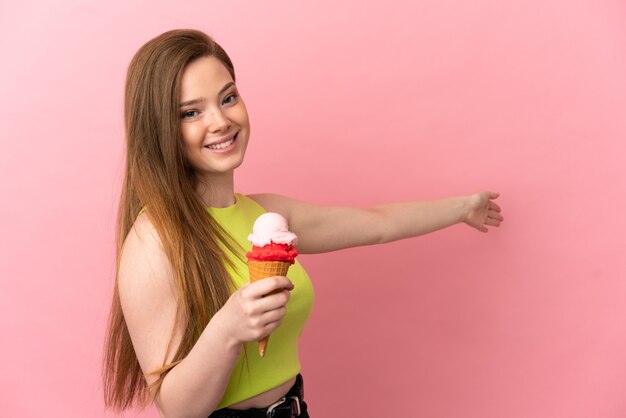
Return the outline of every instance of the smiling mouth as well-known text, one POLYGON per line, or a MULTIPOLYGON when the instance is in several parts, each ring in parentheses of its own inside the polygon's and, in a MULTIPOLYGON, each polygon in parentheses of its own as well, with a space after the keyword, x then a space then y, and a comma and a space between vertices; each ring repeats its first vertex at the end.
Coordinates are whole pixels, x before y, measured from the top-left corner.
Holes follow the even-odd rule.
POLYGON ((204 146, 209 149, 218 150, 226 148, 232 144, 237 139, 238 133, 234 135, 232 139, 226 141, 218 144, 210 145, 204 146))

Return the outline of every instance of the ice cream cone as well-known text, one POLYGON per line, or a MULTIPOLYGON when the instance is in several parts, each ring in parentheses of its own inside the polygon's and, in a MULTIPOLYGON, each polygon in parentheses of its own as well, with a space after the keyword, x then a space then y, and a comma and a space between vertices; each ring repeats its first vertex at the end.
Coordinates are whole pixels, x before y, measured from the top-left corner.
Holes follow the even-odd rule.
MULTIPOLYGON (((250 282, 273 276, 286 276, 289 266, 294 263, 295 257, 299 254, 294 246, 297 242, 297 236, 289 230, 287 220, 279 213, 267 212, 260 215, 255 221, 252 232, 248 237, 252 247, 250 251, 246 253, 249 268, 250 282)), ((259 356, 264 357, 269 336, 259 341, 259 356)), ((271 294, 282 292, 282 288, 271 292, 271 294)))
MULTIPOLYGON (((276 261, 262 261, 248 260, 250 283, 264 278, 276 276, 286 276, 288 270, 291 264, 290 262, 276 261)), ((259 344, 258 348, 260 357, 264 357, 269 337, 269 335, 258 342, 259 344)), ((278 289, 271 293, 272 294, 282 291, 282 289, 278 289)))

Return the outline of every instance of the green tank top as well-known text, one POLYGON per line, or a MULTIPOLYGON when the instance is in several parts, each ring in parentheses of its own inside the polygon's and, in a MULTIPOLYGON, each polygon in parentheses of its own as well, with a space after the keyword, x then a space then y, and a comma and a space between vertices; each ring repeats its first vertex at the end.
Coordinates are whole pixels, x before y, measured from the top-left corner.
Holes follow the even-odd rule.
MULTIPOLYGON (((295 264, 291 265, 287 274, 295 286, 287 306, 287 311, 279 327, 271 334, 264 357, 258 356, 258 342, 246 343, 235 366, 222 399, 216 408, 223 408, 254 396, 278 386, 297 375, 301 369, 298 352, 298 338, 311 311, 314 297, 313 286, 306 272, 296 258, 295 264), (243 360, 247 352, 247 363, 243 360)), ((210 213, 232 236, 247 252, 252 248, 247 238, 257 217, 266 211, 252 199, 236 192, 234 205, 224 208, 206 208, 210 213)), ((233 261, 235 269, 226 264, 226 268, 233 280, 234 285, 239 288, 249 281, 247 264, 226 250, 228 255, 233 261)))

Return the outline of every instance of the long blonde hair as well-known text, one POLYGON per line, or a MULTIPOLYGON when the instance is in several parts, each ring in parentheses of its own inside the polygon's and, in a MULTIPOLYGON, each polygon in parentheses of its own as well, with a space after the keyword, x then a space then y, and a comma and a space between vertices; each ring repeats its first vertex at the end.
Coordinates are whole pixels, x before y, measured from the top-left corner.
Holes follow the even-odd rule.
POLYGON ((224 261, 229 261, 219 243, 234 254, 241 255, 241 249, 209 214, 196 191, 197 176, 185 157, 180 129, 179 99, 182 74, 188 64, 199 57, 214 56, 222 62, 235 80, 233 64, 227 54, 212 38, 200 31, 184 29, 168 31, 149 41, 140 48, 130 63, 126 77, 125 100, 126 163, 117 223, 116 279, 105 342, 102 374, 105 404, 108 408, 120 411, 138 404, 143 408, 151 402, 168 372, 187 355, 212 317, 225 303, 230 295, 231 280, 226 272, 224 261), (173 267, 178 309, 176 319, 183 332, 181 343, 171 363, 148 373, 160 375, 158 379, 148 387, 133 348, 121 307, 117 284, 122 246, 140 210, 144 207, 162 242, 164 251, 173 267))

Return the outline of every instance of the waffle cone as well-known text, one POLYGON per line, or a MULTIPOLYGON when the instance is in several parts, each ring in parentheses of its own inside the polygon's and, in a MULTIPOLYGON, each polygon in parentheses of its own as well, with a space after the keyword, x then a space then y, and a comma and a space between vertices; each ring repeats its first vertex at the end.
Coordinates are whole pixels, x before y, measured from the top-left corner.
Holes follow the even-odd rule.
MULTIPOLYGON (((288 270, 291 264, 287 261, 260 261, 248 260, 249 273, 250 281, 251 283, 264 278, 275 276, 286 276, 288 270)), ((264 357, 269 338, 269 335, 258 342, 259 344, 258 348, 260 357, 264 357)), ((282 291, 279 289, 270 294, 276 293, 282 291)))

